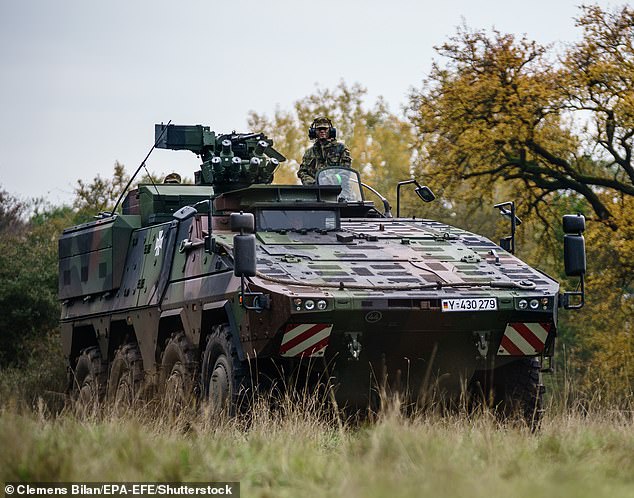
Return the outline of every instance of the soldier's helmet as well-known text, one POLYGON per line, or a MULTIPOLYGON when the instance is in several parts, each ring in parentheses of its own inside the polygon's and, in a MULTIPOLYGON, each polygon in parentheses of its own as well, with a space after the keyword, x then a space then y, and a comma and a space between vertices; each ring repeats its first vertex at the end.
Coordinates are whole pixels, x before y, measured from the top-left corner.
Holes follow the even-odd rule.
POLYGON ((313 125, 315 129, 324 128, 331 128, 332 124, 330 120, 326 117, 317 117, 314 121, 313 125))
POLYGON ((336 130, 333 126, 329 118, 325 117, 316 117, 312 123, 308 131, 310 139, 317 139, 317 129, 328 129, 328 139, 336 139, 336 130))
POLYGON ((166 184, 180 184, 181 182, 181 176, 177 173, 174 172, 167 175, 164 179, 163 183, 166 184))

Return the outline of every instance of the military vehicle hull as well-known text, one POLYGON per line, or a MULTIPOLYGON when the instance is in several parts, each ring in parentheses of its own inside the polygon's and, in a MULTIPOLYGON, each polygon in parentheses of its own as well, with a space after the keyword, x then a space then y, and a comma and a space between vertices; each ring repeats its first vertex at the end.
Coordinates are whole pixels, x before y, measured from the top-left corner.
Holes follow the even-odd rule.
MULTIPOLYGON (((358 193, 361 183, 357 176, 347 185, 320 184, 313 186, 244 185, 245 179, 235 174, 235 189, 224 185, 220 194, 206 181, 218 174, 220 159, 201 171, 198 185, 143 185, 128 195, 121 212, 65 231, 60 240, 60 285, 62 342, 69 369, 69 392, 83 409, 106 402, 129 405, 139 398, 156 392, 178 410, 196 396, 218 409, 235 411, 242 393, 269 389, 278 378, 285 387, 296 376, 334 384, 339 405, 360 408, 373 406, 378 391, 402 393, 414 403, 434 390, 455 397, 474 390, 500 404, 519 401, 526 417, 535 419, 541 408, 540 368, 545 358, 552 358, 557 332, 557 314, 562 300, 558 283, 484 237, 434 220, 390 217, 378 211, 358 193)), ((240 150, 249 151, 251 135, 238 138, 240 150)), ((583 272, 579 257, 566 264, 583 272)), ((352 174, 350 169, 336 172, 337 181, 352 174)), ((220 154, 227 154, 231 144, 225 138, 220 154)), ((567 230, 580 232, 577 220, 567 230)), ((241 161, 225 161, 232 168, 241 161)), ((205 134, 204 144, 214 142, 205 134)), ((260 140, 260 152, 268 144, 260 140)))
MULTIPOLYGON (((340 231, 321 233, 257 233, 258 274, 251 279, 250 290, 270 297, 268 310, 248 311, 240 306, 240 279, 234 275, 232 259, 233 240, 231 232, 215 231, 216 253, 207 254, 202 244, 179 252, 183 241, 202 240, 208 217, 199 215, 184 221, 164 223, 130 232, 131 241, 120 289, 68 299, 63 303, 62 326, 65 353, 71 361, 85 349, 97 343, 103 362, 111 362, 119 347, 130 342, 138 344, 147 381, 160 387, 162 349, 174 334, 182 331, 196 354, 191 376, 196 377, 207 337, 215 325, 228 324, 241 361, 256 363, 271 359, 290 373, 304 365, 328 375, 347 371, 358 388, 360 376, 374 388, 383 387, 415 395, 437 384, 445 391, 458 394, 477 370, 490 370, 521 357, 551 356, 555 342, 558 283, 535 271, 488 240, 457 228, 428 221, 366 219, 341 223, 340 231), (517 303, 539 299, 539 310, 520 310, 517 303), (325 302, 324 309, 305 310, 306 301, 325 302), (466 309, 459 311, 446 310, 450 303, 461 303, 466 309), (530 280, 534 285, 525 290, 520 283, 530 280)), ((346 400, 357 403, 354 387, 346 400)))

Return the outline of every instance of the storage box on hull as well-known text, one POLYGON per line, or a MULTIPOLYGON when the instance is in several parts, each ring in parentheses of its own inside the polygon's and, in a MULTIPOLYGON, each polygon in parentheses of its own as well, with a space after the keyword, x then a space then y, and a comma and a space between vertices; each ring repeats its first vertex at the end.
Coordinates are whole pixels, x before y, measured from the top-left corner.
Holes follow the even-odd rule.
POLYGON ((141 226, 141 216, 127 215, 119 215, 101 219, 65 230, 59 241, 59 299, 67 299, 116 290, 120 286, 130 239, 133 230, 141 226))

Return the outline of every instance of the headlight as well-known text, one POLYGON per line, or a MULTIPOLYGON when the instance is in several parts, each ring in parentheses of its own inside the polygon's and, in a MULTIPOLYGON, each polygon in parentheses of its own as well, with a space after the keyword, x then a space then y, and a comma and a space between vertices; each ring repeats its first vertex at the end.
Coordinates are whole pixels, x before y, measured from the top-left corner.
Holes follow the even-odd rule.
POLYGON ((534 310, 538 309, 539 305, 539 301, 536 299, 532 299, 529 304, 530 308, 534 310))
POLYGON ((526 309, 528 305, 528 304, 527 300, 523 299, 521 299, 517 304, 519 309, 522 310, 526 309))
POLYGON ((328 309, 328 304, 327 300, 323 299, 311 299, 293 298, 292 301, 292 306, 295 311, 322 311, 328 309))

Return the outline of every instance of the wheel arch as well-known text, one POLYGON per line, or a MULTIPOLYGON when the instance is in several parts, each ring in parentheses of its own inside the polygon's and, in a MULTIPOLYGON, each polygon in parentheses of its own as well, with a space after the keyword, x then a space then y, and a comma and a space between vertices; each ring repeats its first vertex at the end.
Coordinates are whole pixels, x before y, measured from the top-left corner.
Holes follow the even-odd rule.
POLYGON ((108 345, 108 357, 110 360, 114 359, 115 353, 120 346, 127 343, 134 343, 138 344, 137 334, 134 326, 124 319, 113 319, 110 325, 110 329, 108 345))
POLYGON ((202 355, 206 346, 207 337, 212 333, 212 329, 216 325, 228 324, 231 334, 231 339, 236 350, 240 361, 244 361, 246 357, 240 340, 238 326, 232 304, 229 300, 206 304, 203 308, 202 331, 200 345, 202 355))
POLYGON ((63 344, 64 354, 68 357, 69 366, 74 368, 77 360, 83 350, 92 347, 97 347, 101 350, 96 329, 91 322, 76 322, 74 323, 66 323, 62 324, 61 331, 63 339, 63 344))

